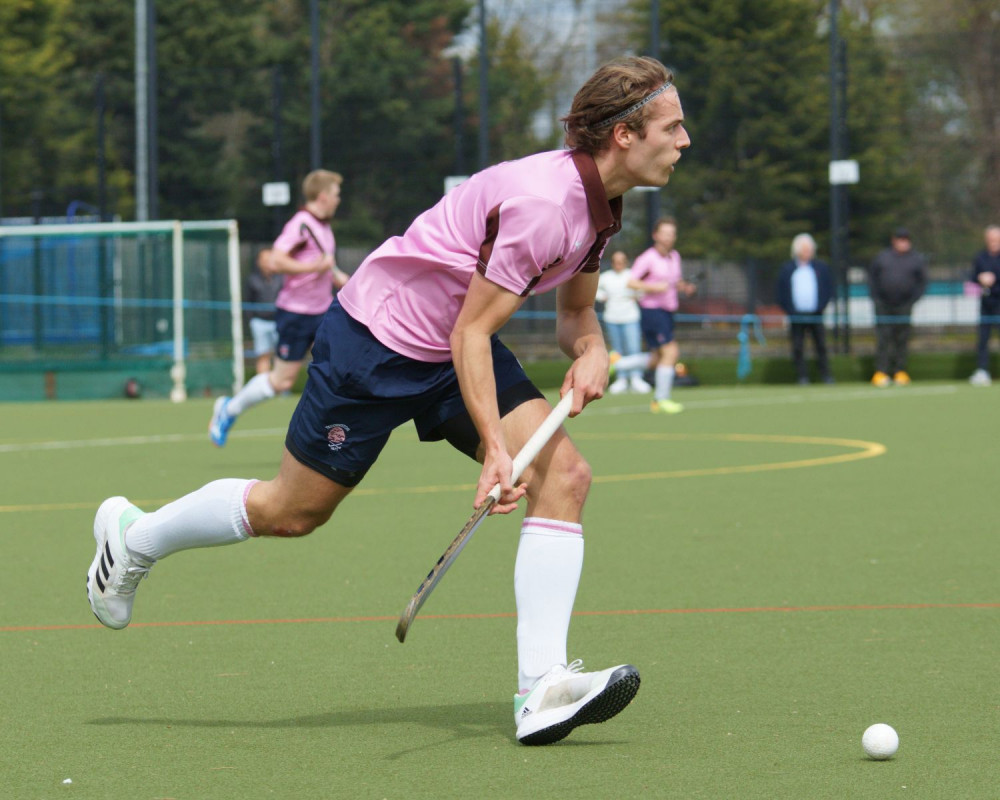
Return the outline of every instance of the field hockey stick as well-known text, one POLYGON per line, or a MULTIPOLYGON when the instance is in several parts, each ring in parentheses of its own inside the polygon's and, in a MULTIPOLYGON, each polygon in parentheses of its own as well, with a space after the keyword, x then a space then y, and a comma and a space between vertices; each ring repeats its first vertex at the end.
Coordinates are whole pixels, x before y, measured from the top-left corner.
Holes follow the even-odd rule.
MULTIPOLYGON (((415 617, 427 598, 493 507, 499 499, 501 488, 497 483, 486 498, 445 551, 420 585, 400 617, 396 630, 396 637, 402 644, 415 617)), ((515 484, 522 473, 535 458, 567 417, 572 406, 573 394, 571 389, 554 408, 514 458, 510 483, 515 484)))
MULTIPOLYGON (((309 225, 304 222, 300 226, 300 234, 305 232, 323 256, 329 255, 328 254, 319 241, 315 233, 309 225)), ((335 263, 330 271, 336 276, 339 271, 335 263)))

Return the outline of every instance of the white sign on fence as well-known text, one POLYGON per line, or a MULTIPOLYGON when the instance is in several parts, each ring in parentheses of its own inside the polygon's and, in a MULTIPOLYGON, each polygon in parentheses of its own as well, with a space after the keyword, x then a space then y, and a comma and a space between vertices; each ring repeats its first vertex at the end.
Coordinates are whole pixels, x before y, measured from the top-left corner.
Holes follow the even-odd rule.
POLYGON ((291 198, 289 182, 271 182, 263 184, 262 191, 263 204, 266 206, 284 206, 289 204, 291 198))
POLYGON ((837 160, 829 162, 829 181, 831 185, 850 184, 855 184, 859 183, 859 163, 855 160, 837 160))

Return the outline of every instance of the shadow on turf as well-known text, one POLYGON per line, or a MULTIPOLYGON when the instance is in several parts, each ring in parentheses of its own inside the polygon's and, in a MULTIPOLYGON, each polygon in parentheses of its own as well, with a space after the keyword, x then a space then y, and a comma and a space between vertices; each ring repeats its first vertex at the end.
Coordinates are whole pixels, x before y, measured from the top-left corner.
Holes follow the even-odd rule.
MULTIPOLYGON (((129 725, 150 725, 166 727, 225 728, 258 728, 263 729, 296 728, 356 727, 366 725, 415 724, 449 732, 452 737, 448 740, 395 753, 393 757, 455 741, 498 734, 515 742, 508 704, 497 703, 477 703, 445 706, 440 705, 385 709, 355 709, 268 720, 260 719, 233 719, 149 717, 105 717, 91 720, 85 724, 104 726, 129 725)), ((569 739, 560 742, 559 746, 607 744, 616 743, 610 740, 604 741, 576 742, 569 739)))

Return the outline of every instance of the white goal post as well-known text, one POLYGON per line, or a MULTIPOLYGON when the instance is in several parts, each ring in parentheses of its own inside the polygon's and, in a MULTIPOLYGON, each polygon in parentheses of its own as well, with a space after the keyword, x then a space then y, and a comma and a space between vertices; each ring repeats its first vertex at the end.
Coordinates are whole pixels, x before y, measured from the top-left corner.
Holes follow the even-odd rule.
MULTIPOLYGON (((6 291, 0 298, 6 304, 21 303, 32 308, 85 306, 89 303, 91 308, 137 308, 143 306, 166 309, 169 304, 172 338, 170 399, 177 403, 187 399, 188 355, 190 330, 185 316, 194 309, 228 314, 228 335, 232 348, 232 390, 237 391, 244 383, 244 344, 238 223, 234 220, 194 221, 168 221, 51 224, 0 226, 0 247, 22 252, 21 262, 14 261, 17 253, 3 252, 15 265, 13 272, 23 273, 31 258, 30 251, 34 248, 36 264, 41 257, 38 253, 51 245, 38 246, 51 238, 82 237, 98 237, 119 244, 126 239, 137 240, 147 234, 170 239, 170 298, 153 298, 123 293, 124 270, 133 269, 141 272, 146 264, 133 263, 123 269, 120 246, 113 247, 114 297, 104 296, 94 288, 93 278, 82 288, 76 284, 68 291, 63 280, 55 287, 33 285, 21 294, 6 291), (216 232, 225 236, 225 262, 228 296, 211 296, 194 302, 186 294, 185 275, 186 236, 216 232)), ((51 258, 54 264, 45 266, 51 274, 65 272, 65 260, 74 258, 61 253, 51 258)), ((160 264, 155 267, 164 274, 158 279, 165 287, 167 265, 160 264)), ((166 318, 157 319, 157 330, 167 329, 166 318)), ((62 334, 62 339, 72 338, 72 324, 68 334, 62 334)))

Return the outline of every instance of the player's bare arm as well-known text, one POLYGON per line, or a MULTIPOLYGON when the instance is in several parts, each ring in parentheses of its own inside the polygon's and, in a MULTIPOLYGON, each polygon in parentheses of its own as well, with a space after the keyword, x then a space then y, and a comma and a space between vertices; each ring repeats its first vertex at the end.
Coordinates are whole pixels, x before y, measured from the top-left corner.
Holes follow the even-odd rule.
POLYGON ((697 286, 695 283, 684 280, 680 280, 677 285, 679 291, 683 293, 687 297, 692 297, 697 291, 697 286))
POLYGON ((349 279, 349 275, 341 270, 335 265, 332 268, 334 288, 338 290, 344 287, 349 279))
POLYGON ((646 293, 660 293, 669 290, 671 284, 668 282, 652 282, 637 280, 633 280, 628 283, 628 287, 646 293))
POLYGON ((574 361, 564 379, 560 394, 573 390, 575 395, 570 417, 578 414, 587 403, 603 396, 609 373, 609 359, 602 330, 594 306, 599 273, 578 273, 571 281, 557 289, 557 337, 560 348, 574 361))
POLYGON ((303 262, 297 260, 284 251, 273 249, 271 256, 271 263, 273 271, 284 274, 295 274, 316 273, 336 269, 332 257, 328 254, 310 261, 303 262))
POLYGON ((450 338, 453 362, 465 404, 481 440, 483 467, 477 488, 474 505, 479 507, 495 484, 501 484, 501 496, 492 513, 508 513, 515 509, 526 488, 523 484, 515 488, 511 483, 512 459, 507 449, 498 410, 490 339, 522 305, 524 299, 475 273, 450 338))

